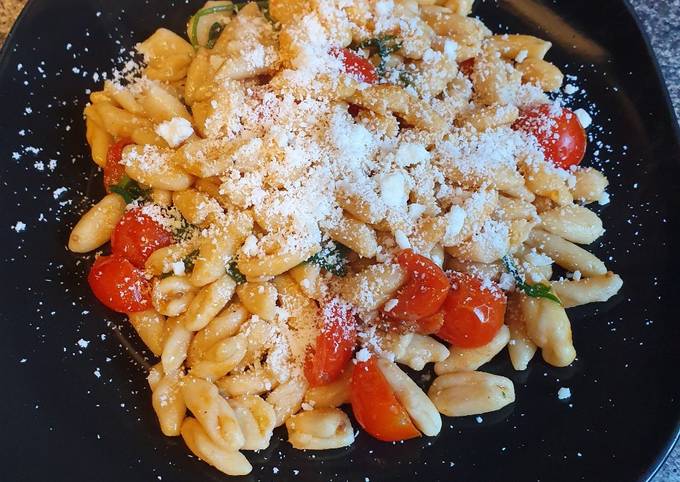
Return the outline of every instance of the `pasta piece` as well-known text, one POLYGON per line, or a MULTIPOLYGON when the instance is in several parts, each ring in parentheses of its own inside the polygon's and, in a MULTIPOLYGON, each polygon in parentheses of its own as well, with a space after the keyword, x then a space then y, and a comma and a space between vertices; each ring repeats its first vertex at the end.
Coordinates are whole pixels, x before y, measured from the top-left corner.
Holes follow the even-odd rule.
POLYGON ((554 366, 563 367, 572 363, 577 355, 572 340, 571 325, 564 309, 560 304, 545 298, 535 298, 523 297, 521 303, 522 317, 525 321, 527 335, 542 351, 543 360, 554 366))
POLYGON ((194 189, 189 189, 172 193, 172 203, 189 223, 198 226, 207 226, 215 222, 218 215, 222 210, 218 203, 210 198, 209 196, 194 189))
POLYGON ((436 407, 415 382, 407 375, 395 364, 387 360, 379 359, 376 364, 385 378, 392 388, 397 399, 406 410, 417 428, 423 433, 428 436, 435 436, 440 432, 442 424, 441 419, 436 407))
POLYGON ((244 443, 241 450, 260 450, 265 449, 269 446, 276 420, 276 415, 272 406, 257 395, 246 395, 227 400, 234 412, 244 436, 244 443))
POLYGON ((603 262, 587 251, 568 241, 560 237, 535 228, 531 233, 527 241, 528 245, 547 255, 554 260, 557 264, 570 271, 579 271, 586 276, 606 275, 607 270, 603 262))
POLYGON ((505 320, 510 332, 510 339, 508 343, 508 350, 511 362, 515 370, 521 371, 526 369, 529 363, 537 351, 537 345, 528 337, 526 326, 526 321, 523 316, 522 307, 523 299, 526 295, 516 292, 508 296, 508 302, 505 320))
POLYGON ((230 397, 236 397, 246 395, 259 395, 269 391, 276 387, 277 382, 272 374, 265 370, 260 369, 258 370, 253 370, 243 373, 237 373, 229 375, 217 380, 216 384, 222 393, 230 397))
POLYGON ((542 60, 552 45, 551 42, 546 41, 530 35, 512 34, 506 34, 502 35, 493 35, 489 40, 492 47, 500 53, 504 58, 522 63, 525 60, 517 60, 523 58, 530 59, 542 60))
POLYGON ((589 244, 593 242, 602 235, 604 231, 601 220, 595 213, 584 207, 577 205, 570 205, 566 206, 561 206, 551 210, 541 213, 541 222, 542 228, 549 232, 558 235, 570 242, 581 244, 589 244))
POLYGON ((350 277, 346 278, 341 288, 341 293, 344 299, 357 308, 362 310, 369 311, 377 309, 390 299, 391 295, 406 281, 406 274, 398 264, 378 264, 370 266, 350 277))
POLYGON ((309 388, 304 396, 304 402, 315 408, 332 407, 337 407, 344 404, 349 403, 351 375, 352 371, 351 367, 347 367, 338 379, 332 382, 327 384, 309 388))
POLYGON ((164 28, 160 28, 146 40, 139 45, 138 49, 140 53, 144 55, 147 65, 145 71, 145 75, 150 79, 165 81, 174 81, 182 79, 186 76, 187 69, 194 55, 194 48, 186 41, 173 32, 164 28))
POLYGON ((159 356, 162 352, 163 348, 165 329, 165 317, 154 310, 147 310, 142 312, 130 313, 127 314, 130 322, 144 343, 155 356, 159 356))
POLYGON ((192 300, 182 318, 184 325, 188 330, 197 331, 205 327, 226 305, 231 299, 235 291, 236 284, 230 275, 224 275, 223 277, 201 289, 192 300))
POLYGON ((448 358, 435 364, 435 374, 440 375, 453 372, 477 370, 481 366, 490 361, 507 345, 510 339, 510 332, 507 326, 503 325, 498 331, 492 340, 483 346, 472 348, 467 348, 451 346, 448 358))
POLYGON ((186 405, 214 444, 225 450, 232 451, 238 450, 245 444, 245 439, 231 406, 219 394, 217 387, 208 381, 190 375, 184 378, 181 389, 186 405))
POLYGON ((295 377, 280 385, 270 392, 266 399, 274 408, 276 416, 276 427, 282 425, 289 416, 295 413, 299 410, 306 390, 308 385, 304 377, 295 377))
POLYGON ((320 246, 316 245, 309 248, 290 253, 284 253, 270 254, 263 257, 249 257, 240 256, 238 262, 238 268, 249 280, 266 276, 274 276, 279 275, 289 270, 295 266, 308 259, 320 250, 320 246))
POLYGON ((304 411, 292 416, 285 421, 288 432, 288 440, 294 448, 300 449, 323 450, 338 448, 350 445, 354 442, 354 433, 348 416, 341 410, 334 408, 320 408, 309 411, 304 411))
POLYGON ((179 436, 181 427, 186 414, 186 406, 180 390, 180 386, 182 382, 182 372, 178 370, 166 373, 160 363, 151 368, 148 379, 152 392, 152 405, 158 418, 161 429, 164 435, 169 436, 179 436))
POLYGON ((226 338, 216 343, 204 353, 200 360, 194 363, 191 367, 190 375, 197 377, 211 381, 215 381, 223 377, 240 364, 245 357, 248 343, 244 335, 239 334, 234 336, 226 338))
POLYGON ((172 373, 178 370, 186 358, 188 349, 192 336, 192 332, 184 328, 180 318, 167 318, 165 326, 164 348, 161 355, 161 359, 163 370, 167 373, 172 373))
POLYGON ((248 312, 241 304, 233 302, 224 309, 216 316, 202 329, 196 333, 191 342, 188 353, 188 361, 190 366, 192 366, 204 357, 205 353, 218 342, 234 335, 239 331, 240 327, 246 320, 249 316, 248 312))
POLYGON ((164 86, 158 82, 149 81, 145 83, 142 93, 138 98, 139 105, 142 107, 146 115, 157 124, 175 118, 182 118, 191 122, 192 118, 184 104, 164 86))
POLYGON ((69 238, 68 247, 72 252, 81 253, 85 253, 94 250, 109 241, 115 227, 125 212, 126 203, 120 195, 113 193, 106 196, 91 208, 88 212, 84 214, 73 229, 69 238))
POLYGON ((554 92, 561 88, 564 77, 563 73, 553 64, 540 59, 528 58, 522 62, 515 65, 516 69, 522 74, 522 82, 536 84, 545 92, 554 92))
POLYGON ((588 167, 577 169, 574 173, 575 179, 575 183, 572 189, 573 198, 578 201, 590 203, 591 202, 605 200, 606 192, 605 190, 609 183, 606 177, 600 172, 593 168, 588 167))
POLYGON ((410 336, 408 344, 399 353, 395 353, 397 362, 409 366, 411 369, 419 371, 423 369, 427 363, 434 362, 437 366, 449 357, 449 350, 442 344, 430 336, 422 335, 415 333, 410 336))
POLYGON ((129 145, 123 151, 123 162, 126 166, 126 174, 131 178, 146 186, 173 191, 181 191, 189 188, 193 181, 193 177, 176 164, 172 158, 172 151, 158 148, 149 145, 143 147, 134 145, 129 145))
POLYGON ((272 321, 275 315, 278 293, 275 287, 270 282, 247 282, 240 285, 236 288, 236 292, 243 306, 250 312, 267 321, 272 321))
POLYGON ((448 373, 437 377, 428 391, 428 395, 442 415, 457 417, 481 414, 498 410, 515 401, 514 385, 510 379, 500 376, 478 371, 448 373))
POLYGON ((329 236, 334 240, 348 247, 353 251, 363 257, 370 258, 374 257, 377 251, 377 242, 374 230, 362 222, 348 216, 344 216, 338 224, 331 227, 328 231, 329 236))
POLYGON ((161 314, 172 317, 176 317, 185 312, 196 295, 196 289, 185 276, 170 276, 160 280, 155 280, 151 295, 152 303, 156 311, 161 314))
POLYGON ((244 475, 248 474, 252 471, 252 467, 245 457, 240 452, 227 450, 214 443, 200 423, 195 418, 187 417, 182 425, 181 434, 186 444, 193 453, 202 460, 208 463, 227 475, 244 475))
POLYGON ((562 302, 563 306, 567 308, 578 306, 594 302, 605 302, 618 293, 623 285, 623 282, 620 276, 608 271, 605 275, 600 275, 587 278, 582 278, 578 280, 566 280, 556 281, 551 283, 552 289, 562 302))
POLYGON ((290 276, 297 282, 303 292, 309 297, 313 299, 319 300, 322 298, 324 289, 321 274, 321 268, 317 264, 304 262, 300 264, 289 271, 290 276))
POLYGON ((93 120, 91 115, 88 115, 86 110, 86 139, 91 149, 91 155, 94 162, 100 167, 104 167, 106 163, 108 150, 113 141, 113 137, 99 124, 93 120))

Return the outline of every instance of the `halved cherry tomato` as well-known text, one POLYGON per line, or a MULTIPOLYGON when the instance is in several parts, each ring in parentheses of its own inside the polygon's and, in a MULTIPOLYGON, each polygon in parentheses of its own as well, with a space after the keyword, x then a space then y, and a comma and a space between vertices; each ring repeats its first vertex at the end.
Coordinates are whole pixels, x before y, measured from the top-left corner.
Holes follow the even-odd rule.
POLYGON ((150 284, 143 272, 134 266, 126 259, 118 255, 114 254, 109 256, 100 256, 95 261, 88 276, 88 282, 94 294, 104 305, 113 310, 122 313, 143 311, 151 308, 150 284))
POLYGON ((475 62, 475 58, 474 57, 464 61, 459 64, 459 69, 466 77, 470 77, 471 76, 474 69, 475 62))
POLYGON ((399 253, 396 259, 398 263, 408 273, 408 278, 405 284, 400 287, 395 296, 397 303, 394 307, 384 313, 389 317, 396 320, 417 321, 435 314, 443 304, 450 287, 450 283, 445 273, 434 263, 429 259, 415 253, 409 248, 399 253))
POLYGON ((362 57, 350 49, 344 48, 334 48, 330 50, 333 56, 337 57, 343 62, 344 70, 355 77, 361 82, 372 84, 376 83, 379 80, 374 66, 369 60, 362 57))
POLYGON ((445 317, 444 312, 440 310, 436 313, 432 315, 422 318, 417 321, 417 329, 416 331, 420 334, 427 335, 437 333, 443 325, 445 321, 445 317))
POLYGON ((131 141, 127 139, 122 139, 109 146, 107 153, 107 159, 104 168, 104 185, 107 192, 110 192, 110 187, 116 184, 121 180, 125 173, 125 166, 120 162, 122 158, 122 152, 123 148, 131 143, 131 141))
POLYGON ((435 335, 457 346, 468 348, 476 347, 484 345, 492 339, 503 324, 507 301, 506 297, 503 291, 495 286, 483 288, 481 279, 465 273, 453 273, 451 277, 451 289, 442 307, 445 320, 443 325, 435 335))
POLYGON ((354 315, 347 307, 333 301, 323 307, 323 316, 324 322, 321 331, 316 340, 314 350, 308 353, 304 366, 305 377, 312 387, 326 384, 334 381, 339 377, 351 358, 356 344, 356 328, 354 315))
POLYGON ((111 244, 113 253, 124 257, 137 267, 142 268, 148 257, 157 249, 170 245, 174 242, 173 235, 165 229, 158 223, 139 209, 133 209, 125 213, 114 229, 111 238, 111 244))
POLYGON ((406 410, 397 399, 392 389, 377 365, 375 357, 366 361, 357 363, 353 370, 350 388, 350 399, 354 415, 361 426, 371 435, 379 440, 386 441, 398 441, 418 437, 420 433, 411 420, 406 410))
POLYGON ((577 117, 570 109, 564 108, 555 113, 550 105, 545 104, 536 107, 532 107, 521 111, 519 117, 512 126, 514 130, 520 130, 533 135, 544 152, 545 158, 556 166, 565 169, 579 164, 582 160, 586 151, 587 141, 586 134, 577 117))

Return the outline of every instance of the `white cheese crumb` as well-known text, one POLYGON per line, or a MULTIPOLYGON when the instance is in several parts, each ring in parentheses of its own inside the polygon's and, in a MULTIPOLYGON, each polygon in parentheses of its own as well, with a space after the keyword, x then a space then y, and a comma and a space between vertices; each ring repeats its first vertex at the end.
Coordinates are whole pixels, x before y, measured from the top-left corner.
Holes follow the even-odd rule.
POLYGON ((397 171, 383 177, 380 181, 381 198, 387 206, 399 209, 406 205, 409 193, 406 184, 404 173, 397 171))
POLYGON ((483 418, 481 416, 477 416, 475 419, 477 423, 481 423, 483 422, 483 418))
POLYGON ((155 128, 156 133, 164 139, 170 146, 174 148, 178 146, 187 139, 194 133, 193 127, 189 121, 180 117, 175 117, 170 120, 161 123, 155 128))
POLYGON ((579 90, 577 87, 572 84, 566 84, 563 89, 564 93, 568 95, 571 95, 575 93, 579 90))
POLYGON ((528 56, 528 51, 525 49, 523 49, 517 54, 514 60, 518 63, 522 63, 528 56))
POLYGON ((610 200, 610 196, 609 193, 605 192, 604 191, 599 200, 598 201, 598 204, 602 205, 606 205, 609 204, 610 200))
POLYGON ((53 197, 54 199, 58 199, 60 195, 67 191, 69 189, 65 187, 61 187, 53 191, 53 197))
POLYGON ((444 246, 450 246, 455 244, 455 236, 457 236, 463 227, 466 216, 465 210, 461 206, 453 205, 445 216, 445 218, 447 223, 446 230, 443 240, 444 246))
POLYGON ((592 118, 589 114, 588 112, 581 108, 578 109, 574 111, 574 113, 577 117, 579 121, 579 122, 584 129, 588 128, 592 123, 592 118))
POLYGON ((569 388, 565 387, 561 387, 558 391, 557 395, 559 400, 562 400, 567 399, 571 397, 571 391, 569 388))
POLYGON ((393 308, 397 306, 398 302, 398 300, 396 299, 390 299, 384 304, 383 311, 388 312, 392 310, 393 308))
POLYGON ((356 353, 355 357, 357 361, 362 362, 364 362, 370 359, 371 355, 368 349, 364 347, 356 353))
POLYGON ((94 373, 94 374, 97 378, 101 378, 101 373, 99 369, 100 368, 96 368, 93 373, 94 373))
POLYGON ((12 229, 18 233, 24 231, 26 227, 26 224, 21 221, 17 221, 17 222, 13 227, 12 229))
POLYGON ((179 259, 179 261, 172 263, 172 267, 173 273, 177 276, 181 276, 185 274, 185 265, 183 261, 179 259))
POLYGON ((400 230, 395 231, 395 240, 398 246, 402 249, 409 249, 411 246, 407 236, 400 230))
POLYGON ((81 338, 77 342, 78 346, 82 348, 87 348, 90 342, 81 338))
POLYGON ((573 272, 573 278, 575 281, 579 281, 581 279, 582 275, 582 273, 578 270, 577 270, 573 272))

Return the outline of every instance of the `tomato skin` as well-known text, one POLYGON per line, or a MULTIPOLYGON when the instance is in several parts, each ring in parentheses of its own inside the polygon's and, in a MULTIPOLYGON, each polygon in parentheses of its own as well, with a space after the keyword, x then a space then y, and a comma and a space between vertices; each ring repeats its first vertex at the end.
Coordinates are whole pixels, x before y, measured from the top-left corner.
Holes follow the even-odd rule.
POLYGON ((578 165, 584 157, 587 145, 587 136, 576 115, 570 109, 564 108, 558 113, 553 113, 550 105, 541 105, 522 110, 519 117, 512 126, 514 130, 520 130, 535 136, 539 145, 542 149, 547 160, 556 166, 565 169, 578 165))
POLYGON ((471 348, 482 346, 490 342, 503 324, 507 302, 507 298, 501 289, 494 286, 492 289, 482 288, 482 280, 469 274, 461 273, 454 273, 450 275, 451 281, 451 289, 442 307, 444 315, 444 323, 436 335, 458 347, 471 348))
POLYGON ((341 60, 343 64, 345 72, 355 77, 361 82, 372 84, 377 83, 378 77, 374 65, 368 60, 360 56, 353 51, 347 48, 332 48, 330 53, 341 60))
POLYGON ((459 64, 459 69, 461 73, 467 77, 471 76, 474 69, 475 62, 475 58, 474 57, 464 61, 459 64))
POLYGON ((410 248, 400 252, 396 259, 398 263, 408 274, 408 280, 400 287, 395 296, 398 304, 385 313, 389 318, 411 322, 420 320, 435 314, 443 304, 449 290, 450 284, 446 274, 434 263, 430 259, 415 253, 410 248))
POLYGON ((445 314, 441 309, 437 313, 421 319, 417 321, 417 325, 416 329, 417 333, 424 335, 428 335, 437 333, 441 328, 445 321, 445 314))
POLYGON ((118 255, 114 254, 109 256, 100 256, 95 261, 88 276, 88 282, 95 296, 106 306, 114 311, 123 313, 143 311, 151 308, 151 289, 149 281, 144 277, 144 273, 138 269, 128 260, 118 255))
POLYGON ((313 387, 330 383, 339 378, 343 370, 351 360, 356 344, 356 324, 354 316, 350 310, 334 301, 330 301, 323 309, 324 324, 320 333, 317 337, 314 350, 308 353, 304 366, 304 373, 309 385, 313 387))
POLYGON ((138 268, 143 268, 148 257, 156 250, 174 243, 174 237, 158 223, 139 209, 133 209, 126 212, 115 228, 111 238, 112 252, 127 259, 138 268))
POLYGON ((420 436, 420 433, 414 425, 404 407, 400 404, 388 382, 380 371, 376 359, 373 357, 366 361, 356 363, 352 375, 350 389, 350 400, 354 415, 361 426, 371 435, 377 439, 384 441, 395 441, 404 440, 420 436))
POLYGON ((125 166, 120 162, 122 158, 122 152, 124 147, 132 143, 129 139, 122 139, 109 146, 107 153, 107 159, 104 168, 104 185, 107 192, 110 192, 110 187, 118 183, 125 174, 125 166))

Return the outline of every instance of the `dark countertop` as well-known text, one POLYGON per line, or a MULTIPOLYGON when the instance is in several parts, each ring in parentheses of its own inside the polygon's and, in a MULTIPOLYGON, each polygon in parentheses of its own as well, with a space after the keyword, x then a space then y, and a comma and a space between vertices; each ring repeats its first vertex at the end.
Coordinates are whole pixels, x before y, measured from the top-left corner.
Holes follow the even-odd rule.
MULTIPOLYGON (((648 35, 665 79, 668 90, 678 119, 680 119, 680 0, 628 0, 636 12, 644 29, 648 35)), ((678 444, 653 480, 653 482, 680 482, 680 444, 678 444)))
MULTIPOLYGON (((649 37, 665 79, 677 117, 680 120, 680 0, 628 0, 640 18, 643 27, 649 37)), ((0 0, 0 45, 23 5, 26 0, 0 0)), ((680 443, 675 449, 659 472, 654 478, 652 482, 680 482, 680 443)))

